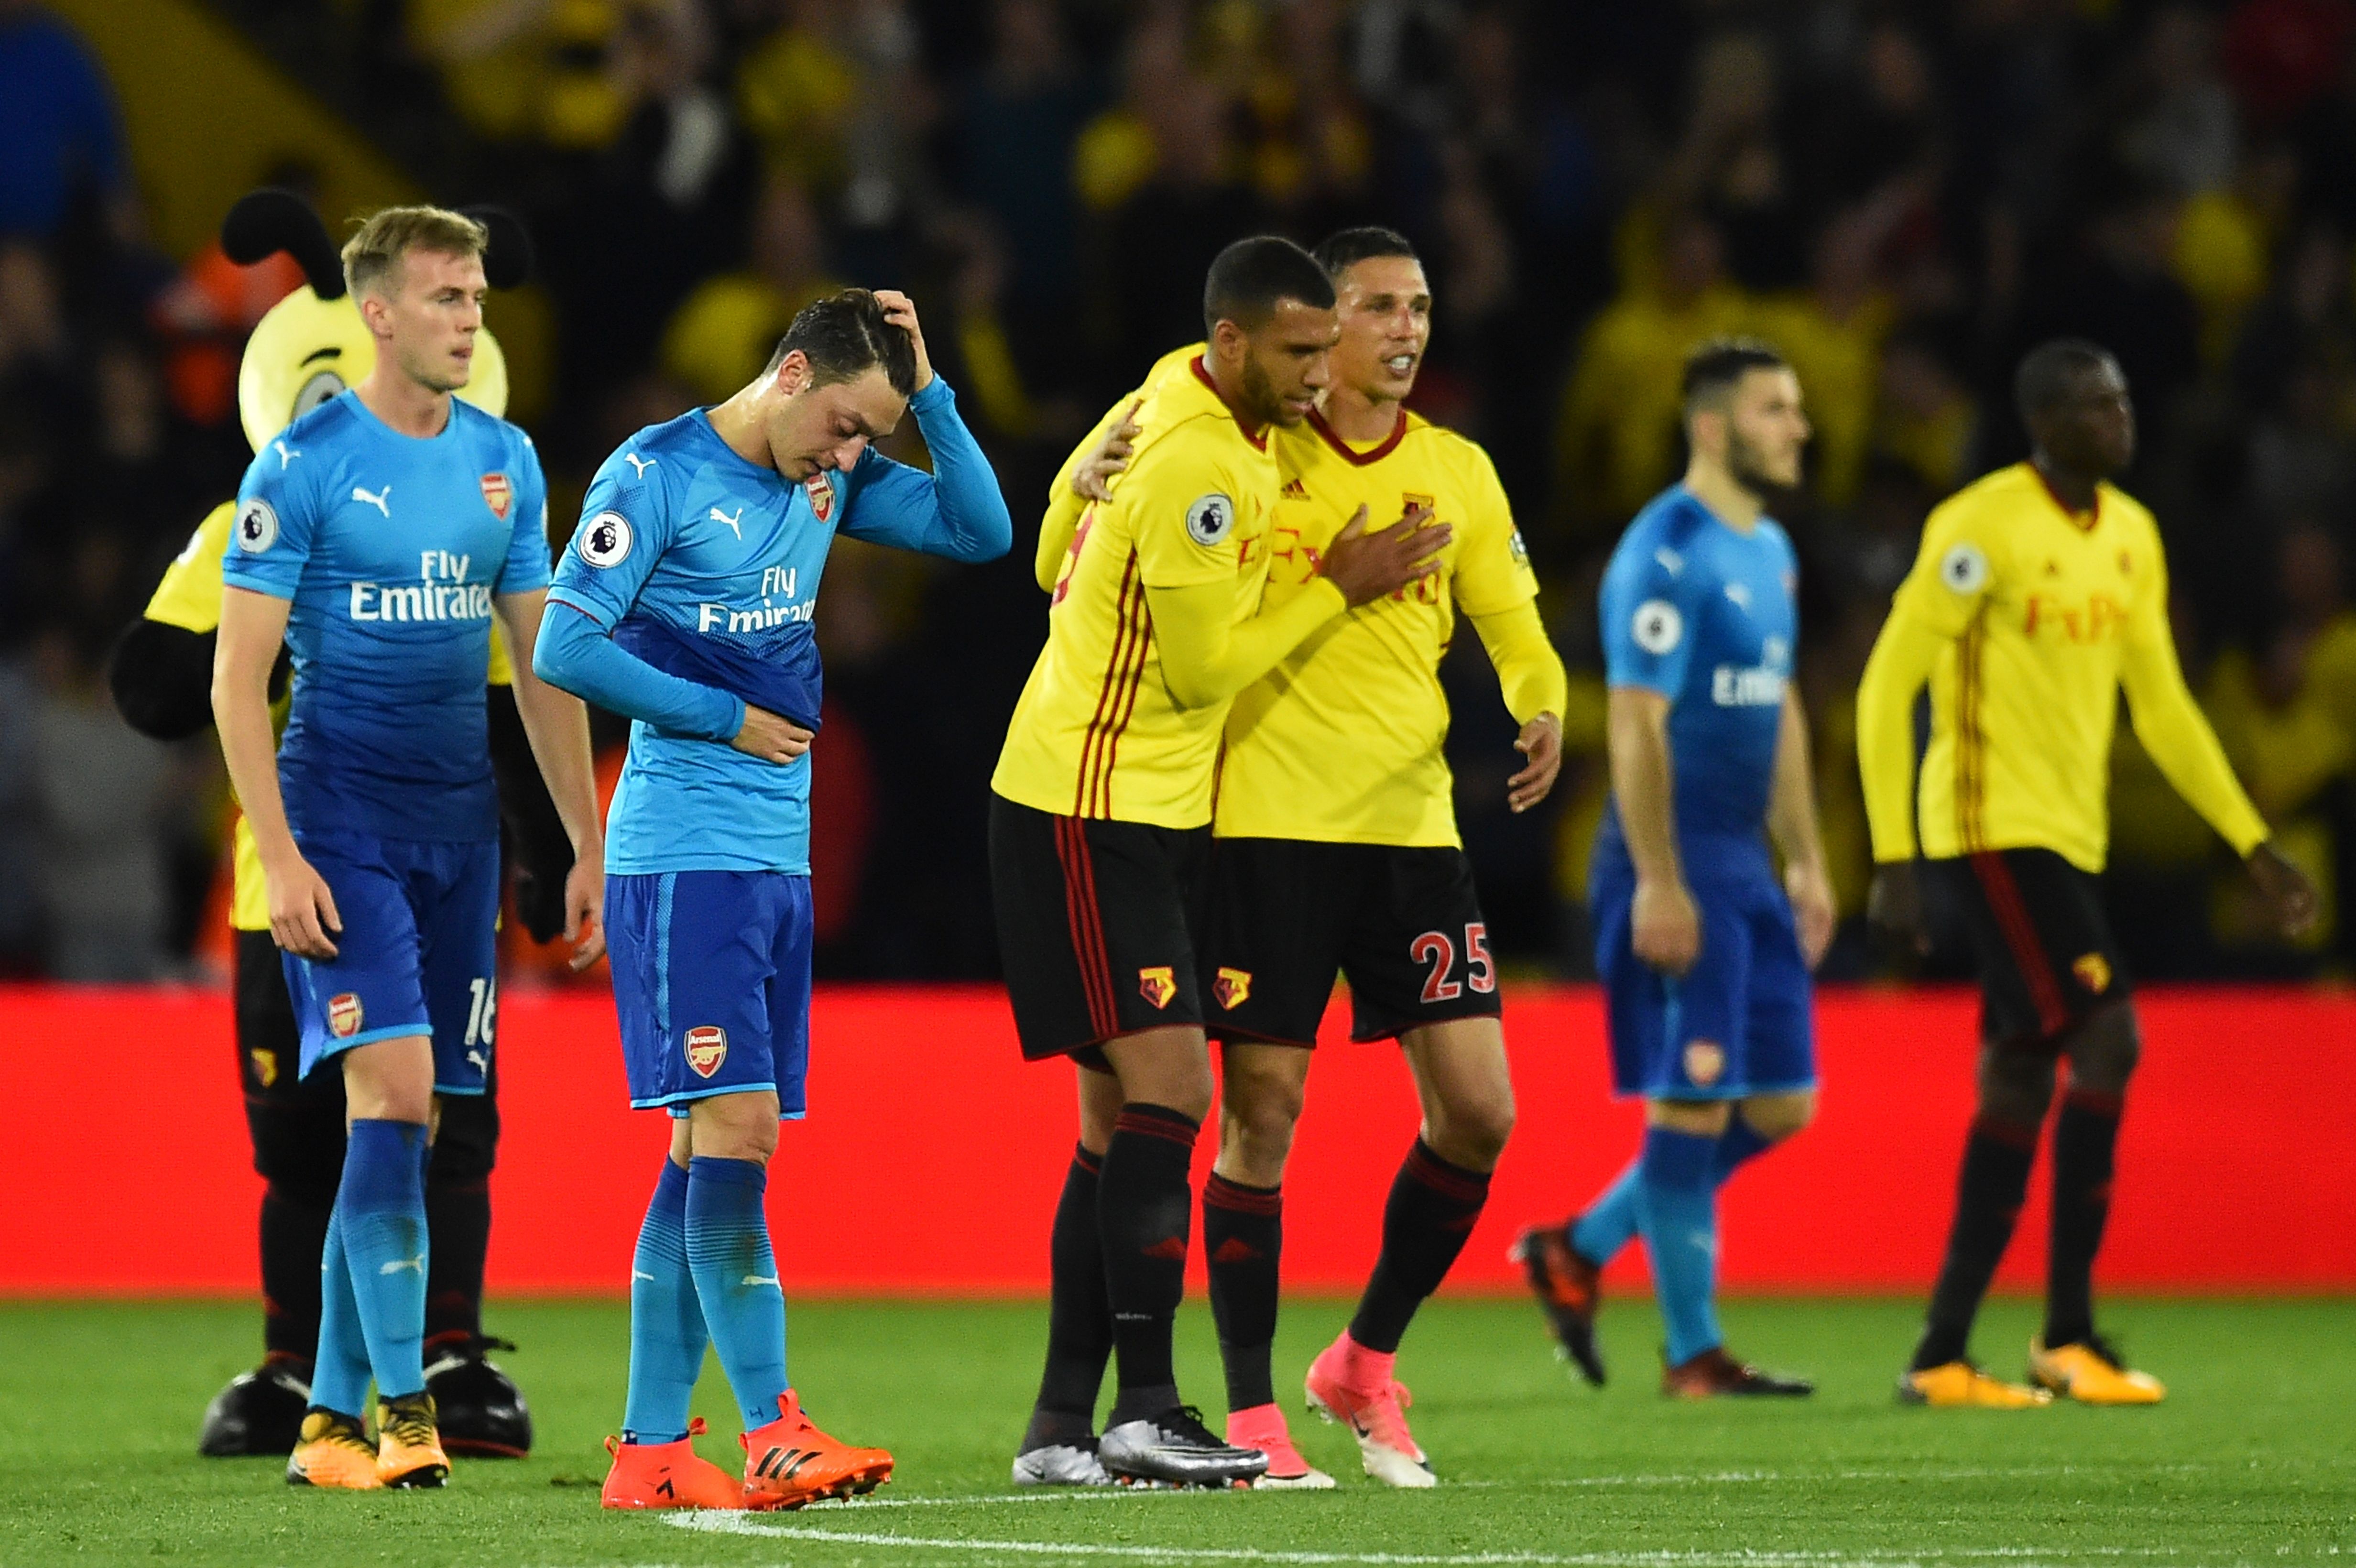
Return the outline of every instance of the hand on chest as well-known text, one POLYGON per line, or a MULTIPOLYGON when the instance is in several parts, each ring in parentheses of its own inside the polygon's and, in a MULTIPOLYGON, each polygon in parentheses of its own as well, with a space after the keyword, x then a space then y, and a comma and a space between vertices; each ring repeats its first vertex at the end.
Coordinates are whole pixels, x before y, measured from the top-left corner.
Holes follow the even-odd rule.
POLYGON ((1448 585, 1462 546, 1463 511, 1450 496, 1364 486, 1332 491, 1333 499, 1308 492, 1303 479, 1289 482, 1282 499, 1272 513, 1266 538, 1270 583, 1290 586, 1304 584, 1320 572, 1333 542, 1362 504, 1366 507, 1365 530, 1374 532, 1397 526, 1408 508, 1419 507, 1432 512, 1431 523, 1448 523, 1457 531, 1436 555, 1437 569, 1390 594, 1387 602, 1439 605, 1448 602, 1448 585))

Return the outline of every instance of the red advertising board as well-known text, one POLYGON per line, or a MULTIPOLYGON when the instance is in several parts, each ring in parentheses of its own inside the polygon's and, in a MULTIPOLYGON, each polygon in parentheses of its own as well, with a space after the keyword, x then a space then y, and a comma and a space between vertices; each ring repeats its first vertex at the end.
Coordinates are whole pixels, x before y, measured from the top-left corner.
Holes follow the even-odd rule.
MULTIPOLYGON (((1070 1070, 1019 1061, 1003 995, 989 987, 831 987, 816 998, 809 1119, 787 1127, 770 1184, 781 1259, 790 1287, 807 1292, 948 1295, 1044 1290, 1047 1224, 1074 1135, 1070 1070), (813 1226, 785 1191, 829 1190, 837 1220, 813 1226)), ((254 1200, 226 997, 204 990, 0 987, 0 1067, 20 1106, 0 1156, 9 1243, 0 1249, 0 1292, 17 1295, 240 1293, 254 1288, 254 1200)), ((2116 1202, 2099 1277, 2109 1289, 2228 1292, 2356 1289, 2356 999, 2315 991, 2220 989, 2157 991, 2141 999, 2147 1051, 2124 1120, 2116 1202)), ((1922 1291, 1935 1270, 1969 1109, 1976 1007, 1967 993, 1828 991, 1819 1006, 1824 1104, 1815 1127, 1738 1176, 1725 1198, 1723 1274, 1737 1291, 1922 1291)), ((660 1117, 626 1110, 610 1000, 589 991, 504 997, 499 1014, 504 1121, 489 1284, 494 1293, 619 1292, 667 1132, 660 1117)), ((1507 1017, 1521 1121, 1451 1289, 1512 1289, 1505 1247, 1518 1225, 1568 1214, 1633 1152, 1638 1114, 1608 1095, 1598 997, 1583 987, 1530 987, 1510 992, 1507 1017)), ((1354 1291, 1373 1259, 1385 1192, 1416 1128, 1416 1102, 1395 1050, 1344 1042, 1330 1017, 1286 1189, 1286 1281, 1297 1290, 1354 1291)), ((2042 1171, 2001 1281, 2034 1288, 2045 1254, 2042 1171)))

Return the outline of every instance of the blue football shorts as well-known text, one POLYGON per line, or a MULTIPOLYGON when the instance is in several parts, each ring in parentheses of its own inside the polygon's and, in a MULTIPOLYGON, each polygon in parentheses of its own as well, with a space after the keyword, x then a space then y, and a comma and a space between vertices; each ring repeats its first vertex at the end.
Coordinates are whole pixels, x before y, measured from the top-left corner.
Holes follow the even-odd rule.
POLYGON ((1679 1101, 1725 1100, 1814 1088, 1816 1077, 1813 1041, 1812 984, 1788 899, 1770 873, 1693 880, 1701 929, 1701 948, 1694 967, 1679 979, 1666 976, 1634 955, 1632 944, 1633 874, 1609 872, 1597 876, 1590 895, 1598 971, 1606 992, 1614 1090, 1622 1095, 1679 1101))
POLYGON ((343 1051, 379 1040, 413 1035, 431 1036, 436 1093, 483 1094, 493 1052, 497 1009, 496 939, 501 881, 498 842, 423 842, 331 832, 298 834, 298 847, 331 891, 343 930, 330 933, 339 956, 325 963, 282 953, 289 997, 300 1031, 300 1071, 305 1077, 343 1051))
POLYGON ((722 1094, 776 1089, 782 1120, 805 1115, 813 915, 808 876, 726 870, 689 870, 606 877, 605 929, 632 1107, 662 1108, 683 1119, 691 1102, 722 1094))

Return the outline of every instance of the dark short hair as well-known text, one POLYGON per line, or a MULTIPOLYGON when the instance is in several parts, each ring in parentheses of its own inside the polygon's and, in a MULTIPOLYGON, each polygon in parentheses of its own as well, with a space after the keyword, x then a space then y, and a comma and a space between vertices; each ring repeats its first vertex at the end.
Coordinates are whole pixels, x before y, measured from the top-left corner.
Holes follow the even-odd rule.
POLYGON ((877 296, 866 289, 853 288, 813 301, 796 315, 770 357, 765 375, 774 375, 787 355, 800 350, 812 369, 814 387, 856 379, 870 369, 880 368, 893 389, 904 398, 914 395, 916 375, 914 340, 905 329, 888 322, 877 296))
POLYGON ((2115 363, 2114 355, 2099 345, 2085 338, 2065 337, 2048 340, 2032 348, 2021 360, 2015 372, 2013 389, 2017 410, 2025 423, 2068 399, 2079 376, 2115 363))
POLYGON ((1411 243, 1399 232, 1381 226, 1361 226, 1341 229, 1322 241, 1313 251, 1312 257, 1330 278, 1337 282, 1351 266, 1362 261, 1378 258, 1399 257, 1420 261, 1411 243))
POLYGON ((1215 331, 1219 320, 1228 320, 1254 328, 1266 321, 1281 300, 1292 299, 1317 310, 1333 307, 1336 296, 1327 273, 1312 255, 1293 241, 1278 236, 1265 235, 1243 239, 1229 245, 1215 257, 1205 277, 1204 312, 1206 336, 1215 331))
POLYGON ((1755 370, 1780 370, 1791 368, 1782 353, 1764 341, 1752 336, 1714 337, 1694 349, 1685 362, 1681 384, 1681 400, 1687 412, 1702 402, 1714 400, 1735 387, 1748 374, 1755 370))

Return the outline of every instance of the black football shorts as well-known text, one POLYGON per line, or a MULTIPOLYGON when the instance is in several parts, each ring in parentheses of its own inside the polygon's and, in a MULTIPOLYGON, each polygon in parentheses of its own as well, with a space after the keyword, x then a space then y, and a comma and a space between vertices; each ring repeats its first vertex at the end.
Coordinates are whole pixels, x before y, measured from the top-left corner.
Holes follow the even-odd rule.
POLYGON ((1103 1041, 1156 1028, 1202 1024, 1191 921, 1199 901, 1210 828, 1173 829, 1152 825, 1054 815, 992 795, 989 827, 989 849, 994 908, 1004 975, 1024 1058, 1036 1061, 1068 1054, 1100 1068, 1103 1041))
POLYGON ((1353 1001, 1355 1040, 1389 1040, 1425 1023, 1500 1013, 1497 977, 1469 862, 1461 849, 1235 837, 1212 843, 1207 918, 1199 944, 1208 1029, 1213 1036, 1312 1046, 1338 973, 1348 980, 1353 1001))
POLYGON ((2019 848, 1927 861, 1928 869, 1964 913, 1981 974, 1983 1038, 1991 1042, 2052 1049, 2095 1009, 2128 999, 2130 982, 2094 877, 2047 848, 2019 848))

